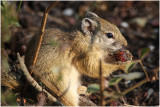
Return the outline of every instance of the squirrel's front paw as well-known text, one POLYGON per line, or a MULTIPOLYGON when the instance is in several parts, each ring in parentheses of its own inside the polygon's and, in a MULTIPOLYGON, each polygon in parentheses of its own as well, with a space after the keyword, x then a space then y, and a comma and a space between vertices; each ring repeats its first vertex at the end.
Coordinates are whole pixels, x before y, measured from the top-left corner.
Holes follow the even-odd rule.
POLYGON ((122 50, 124 51, 118 51, 115 53, 115 57, 116 61, 115 63, 118 63, 116 64, 123 62, 130 62, 131 61, 133 57, 131 53, 127 50, 122 50))
POLYGON ((87 87, 83 86, 79 86, 77 89, 79 96, 81 94, 85 95, 87 92, 87 87))

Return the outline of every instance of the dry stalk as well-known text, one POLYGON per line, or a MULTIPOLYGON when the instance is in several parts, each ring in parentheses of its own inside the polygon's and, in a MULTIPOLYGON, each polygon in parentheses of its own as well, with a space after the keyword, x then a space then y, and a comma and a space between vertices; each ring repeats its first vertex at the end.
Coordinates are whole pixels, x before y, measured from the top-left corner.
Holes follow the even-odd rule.
MULTIPOLYGON (((132 87, 122 92, 121 91, 121 95, 124 95, 129 92, 140 86, 145 83, 148 82, 147 78, 145 78, 145 79, 141 81, 132 87)), ((107 104, 117 99, 118 99, 118 97, 116 98, 112 98, 106 101, 105 100, 105 104, 107 104)))
POLYGON ((148 81, 150 81, 149 77, 147 73, 141 60, 139 60, 141 59, 135 60, 131 62, 140 63, 141 66, 143 70, 144 71, 148 81))
MULTIPOLYGON (((148 80, 149 76, 148 78, 146 78, 141 81, 132 87, 131 88, 124 90, 126 91, 121 92, 121 95, 124 95, 138 87, 147 82, 150 82, 148 80)), ((152 79, 150 79, 151 81, 151 82, 155 80, 158 80, 159 79, 157 75, 158 71, 159 71, 159 67, 156 68, 151 71, 153 75, 150 75, 153 77, 149 77, 152 79)), ((105 104, 107 104, 117 99, 118 99, 118 97, 116 98, 112 98, 106 101, 105 100, 105 104)))
MULTIPOLYGON (((119 94, 120 92, 121 94, 121 92, 119 88, 118 84, 116 84, 115 87, 119 94)), ((125 99, 122 95, 121 100, 123 101, 124 105, 127 104, 125 99)))
MULTIPOLYGON (((41 36, 40 34, 40 37, 37 48, 36 52, 34 56, 33 66, 32 64, 33 68, 34 67, 37 60, 38 55, 41 45, 41 44, 43 37, 46 24, 47 20, 48 13, 50 12, 53 7, 57 5, 58 1, 57 1, 53 3, 48 7, 44 13, 43 18, 41 23, 41 27, 39 33, 40 31, 41 36)), ((32 75, 33 71, 33 70, 31 70, 30 72, 32 75)))
POLYGON ((141 65, 143 70, 145 73, 147 80, 150 81, 149 77, 145 69, 141 60, 139 60, 140 65, 141 65))
POLYGON ((103 95, 104 89, 104 83, 103 74, 101 66, 101 58, 99 63, 100 65, 99 72, 100 70, 100 100, 99 104, 100 106, 104 106, 105 105, 104 98, 104 93, 103 95))

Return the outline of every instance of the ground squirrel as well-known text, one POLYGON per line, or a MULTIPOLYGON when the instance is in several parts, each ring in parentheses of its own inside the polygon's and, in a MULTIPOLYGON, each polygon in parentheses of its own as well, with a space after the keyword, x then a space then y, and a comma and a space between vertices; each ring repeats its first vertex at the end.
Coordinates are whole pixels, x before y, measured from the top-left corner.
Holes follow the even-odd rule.
MULTIPOLYGON (((102 71, 105 76, 109 76, 113 72, 117 70, 124 70, 126 63, 115 64, 114 61, 110 60, 110 56, 108 54, 116 51, 122 48, 122 46, 127 46, 127 42, 120 32, 118 28, 113 24, 99 17, 94 13, 88 12, 85 17, 82 21, 80 26, 75 30, 67 32, 61 29, 55 28, 45 29, 44 35, 38 57, 35 67, 38 72, 56 87, 57 87, 62 94, 67 88, 67 92, 61 97, 65 98, 69 105, 62 101, 63 105, 74 106, 78 106, 79 101, 78 100, 79 94, 78 96, 77 89, 80 85, 80 75, 87 75, 91 77, 98 78, 99 76, 99 59, 103 60, 102 61, 102 71), (63 75, 62 76, 62 80, 58 80, 59 74, 63 75), (54 45, 50 45, 53 41, 54 45), (108 62, 107 60, 108 57, 108 62)), ((25 56, 25 64, 29 69, 33 62, 33 56, 35 52, 35 48, 37 45, 40 34, 35 34, 28 44, 25 56)))

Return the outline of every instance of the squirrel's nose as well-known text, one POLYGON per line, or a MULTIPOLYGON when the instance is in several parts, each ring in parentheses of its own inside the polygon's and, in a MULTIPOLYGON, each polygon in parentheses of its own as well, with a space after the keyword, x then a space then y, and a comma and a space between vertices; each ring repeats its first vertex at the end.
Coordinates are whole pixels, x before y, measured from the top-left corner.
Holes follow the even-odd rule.
POLYGON ((125 43, 124 41, 123 45, 125 48, 127 45, 127 41, 125 39, 125 43))
POLYGON ((127 46, 127 42, 125 38, 122 38, 121 42, 122 46, 126 47, 127 46))

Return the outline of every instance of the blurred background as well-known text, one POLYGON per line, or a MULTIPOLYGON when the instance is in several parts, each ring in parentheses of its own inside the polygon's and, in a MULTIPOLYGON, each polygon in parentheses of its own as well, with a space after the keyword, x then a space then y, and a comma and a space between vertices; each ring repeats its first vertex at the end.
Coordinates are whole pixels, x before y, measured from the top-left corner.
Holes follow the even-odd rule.
MULTIPOLYGON (((130 50, 133 55, 133 59, 138 59, 138 53, 141 48, 148 48, 151 50, 147 56, 143 61, 145 68, 148 72, 153 69, 159 66, 159 1, 89 1, 91 2, 83 1, 68 1, 64 2, 60 1, 52 10, 49 14, 47 21, 46 28, 55 27, 62 27, 66 29, 72 28, 78 25, 85 16, 86 12, 91 11, 95 13, 100 17, 107 20, 112 23, 116 25, 127 40, 128 41, 128 45, 127 49, 130 50)), ((12 80, 16 80, 21 78, 22 73, 18 70, 16 66, 17 60, 16 53, 19 52, 22 56, 25 52, 27 43, 30 39, 40 28, 42 17, 45 10, 52 2, 32 1, 23 1, 17 2, 1 1, 1 46, 2 68, 1 66, 2 73, 2 82, 1 93, 2 99, 1 101, 2 105, 18 105, 16 100, 18 91, 14 91, 14 87, 10 86, 9 88, 5 86, 9 86, 4 81, 8 81, 15 85, 19 85, 16 83, 12 83, 12 80), (15 78, 9 78, 7 77, 9 73, 17 76, 15 78)), ((142 106, 151 105, 159 105, 159 81, 151 83, 147 83, 138 89, 126 95, 127 103, 134 105, 144 105, 142 106), (154 90, 148 99, 147 97, 150 89, 154 90)), ((83 85, 87 85, 91 82, 97 82, 97 80, 88 79, 84 78, 85 83, 84 81, 83 85)), ((127 88, 132 86, 140 80, 135 80, 129 85, 121 87, 120 83, 120 89, 127 88)), ((112 105, 124 105, 119 101, 109 104, 112 105)), ((134 71, 142 71, 141 67, 137 65, 134 71)), ((94 99, 91 95, 90 99, 96 103, 98 102, 98 98, 94 99)))

